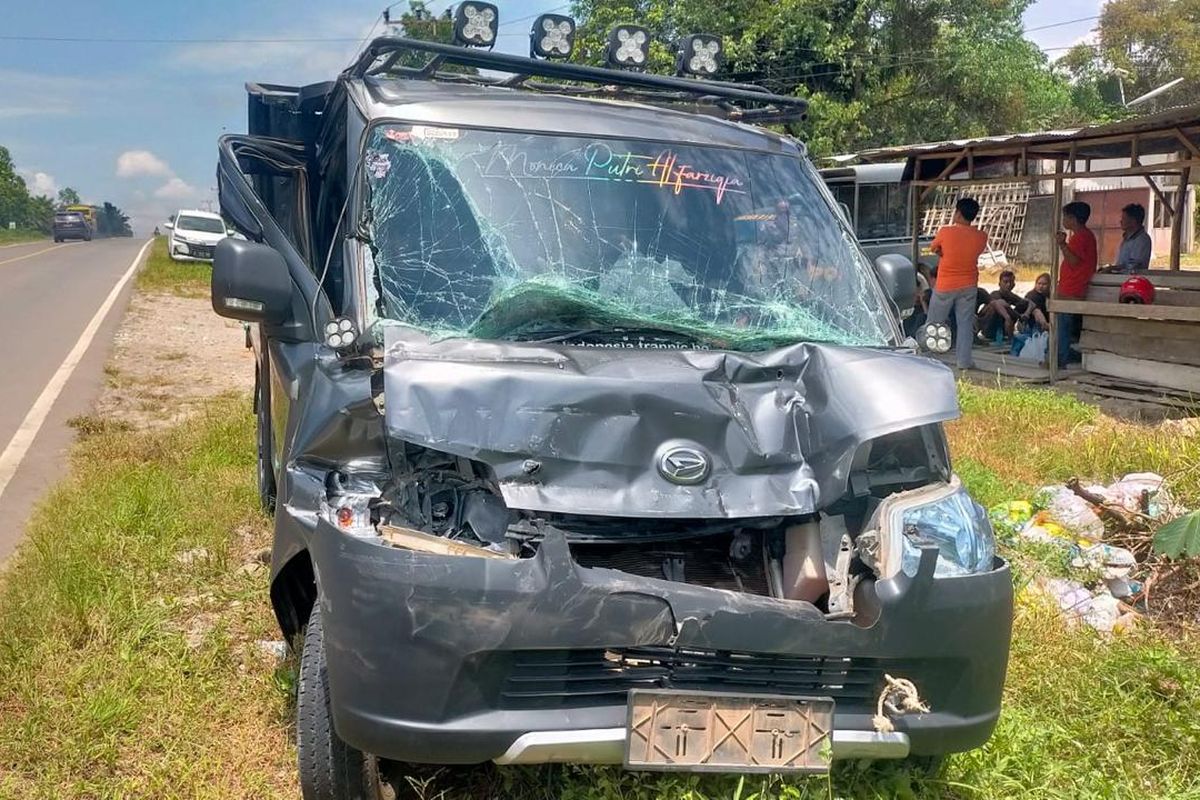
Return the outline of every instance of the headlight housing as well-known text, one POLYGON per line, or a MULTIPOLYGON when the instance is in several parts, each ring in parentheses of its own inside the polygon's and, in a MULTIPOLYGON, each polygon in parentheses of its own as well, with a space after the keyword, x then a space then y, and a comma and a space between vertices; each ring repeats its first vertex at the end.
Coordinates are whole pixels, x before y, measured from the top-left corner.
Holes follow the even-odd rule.
POLYGON ((939 551, 934 577, 955 577, 992 571, 995 555, 994 533, 986 511, 972 499, 955 475, 949 484, 941 483, 885 498, 876 513, 876 529, 879 533, 879 572, 881 577, 891 577, 901 571, 910 576, 916 575, 923 544, 936 546, 939 551))

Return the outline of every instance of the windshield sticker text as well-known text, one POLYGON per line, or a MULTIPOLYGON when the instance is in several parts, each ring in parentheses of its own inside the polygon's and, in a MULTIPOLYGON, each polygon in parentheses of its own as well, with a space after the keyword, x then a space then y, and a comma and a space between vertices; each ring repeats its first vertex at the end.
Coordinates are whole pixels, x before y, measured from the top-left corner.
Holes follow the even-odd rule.
POLYGON ((686 189, 712 191, 719 205, 727 193, 745 194, 745 182, 738 177, 704 170, 687 163, 682 163, 673 151, 668 150, 652 156, 614 149, 603 143, 593 143, 579 150, 550 158, 534 156, 519 147, 501 147, 493 149, 483 169, 483 176, 491 178, 513 178, 568 179, 629 182, 669 189, 677 196, 686 189))

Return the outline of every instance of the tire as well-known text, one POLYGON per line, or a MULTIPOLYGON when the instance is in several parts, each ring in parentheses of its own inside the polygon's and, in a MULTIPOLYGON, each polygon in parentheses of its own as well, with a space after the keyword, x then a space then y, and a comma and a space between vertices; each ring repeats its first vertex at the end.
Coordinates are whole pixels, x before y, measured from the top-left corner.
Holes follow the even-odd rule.
POLYGON ((277 489, 273 457, 273 442, 270 411, 270 384, 268 371, 265 362, 256 371, 255 396, 255 408, 257 420, 257 474, 260 503, 264 511, 271 516, 275 513, 277 489))
POLYGON ((395 795, 381 777, 377 759, 350 746, 338 737, 332 722, 319 599, 312 611, 304 634, 298 684, 297 715, 297 740, 300 782, 303 800, 391 800, 395 795))

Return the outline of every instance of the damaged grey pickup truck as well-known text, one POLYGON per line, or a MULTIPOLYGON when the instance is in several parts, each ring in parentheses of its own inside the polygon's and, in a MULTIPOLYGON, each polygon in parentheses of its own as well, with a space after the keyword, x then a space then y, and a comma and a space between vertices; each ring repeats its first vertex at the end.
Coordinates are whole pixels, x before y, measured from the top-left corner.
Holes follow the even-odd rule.
POLYGON ((1013 589, 986 516, 953 476, 942 424, 959 414, 951 372, 901 342, 896 300, 911 299, 911 265, 867 261, 799 143, 745 122, 781 120, 802 110, 802 101, 735 84, 571 64, 384 37, 334 82, 297 88, 249 83, 250 133, 220 139, 220 209, 246 236, 217 246, 211 298, 217 313, 244 321, 258 360, 259 488, 275 522, 270 597, 284 634, 301 650, 297 738, 305 798, 379 797, 407 764, 621 763, 633 770, 823 773, 837 758, 925 758, 981 746, 997 723, 1008 655, 1013 589))

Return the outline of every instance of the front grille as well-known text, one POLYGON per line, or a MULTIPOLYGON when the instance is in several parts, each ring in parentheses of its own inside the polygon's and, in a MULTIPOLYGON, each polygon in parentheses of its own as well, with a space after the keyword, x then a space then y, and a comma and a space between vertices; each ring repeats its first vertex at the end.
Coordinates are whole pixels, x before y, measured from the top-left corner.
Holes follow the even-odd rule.
POLYGON ((512 663, 501 693, 501 705, 514 709, 574 707, 624 702, 628 691, 635 688, 832 697, 840 706, 869 708, 883 686, 883 673, 904 674, 904 665, 894 660, 853 657, 788 656, 646 647, 604 650, 562 650, 522 651, 511 655, 512 663))

